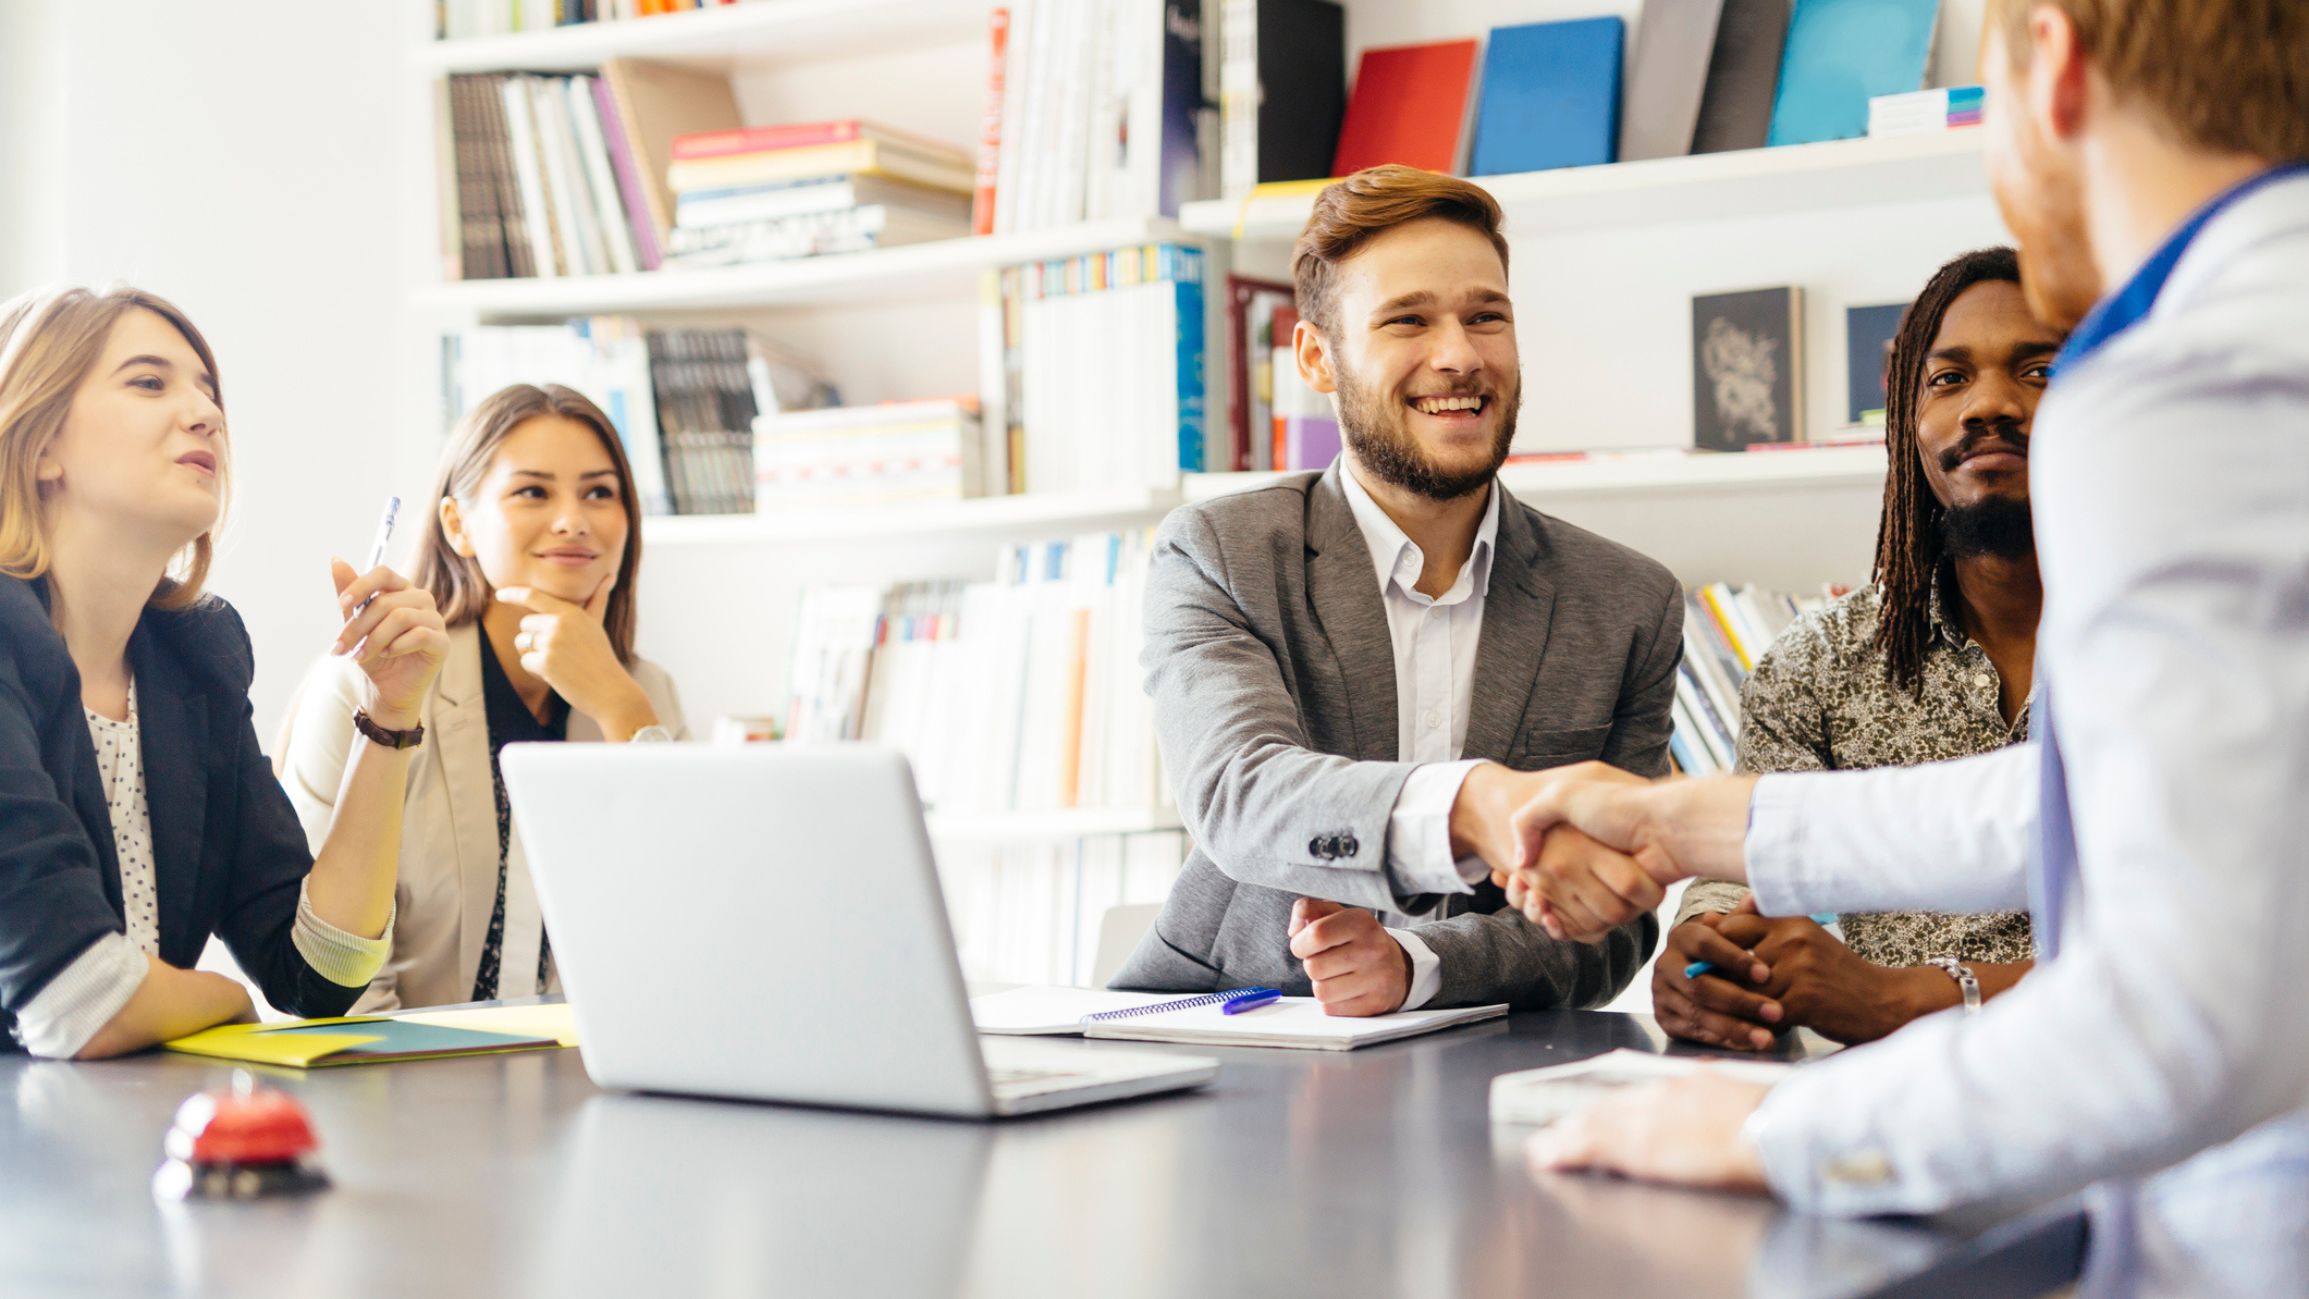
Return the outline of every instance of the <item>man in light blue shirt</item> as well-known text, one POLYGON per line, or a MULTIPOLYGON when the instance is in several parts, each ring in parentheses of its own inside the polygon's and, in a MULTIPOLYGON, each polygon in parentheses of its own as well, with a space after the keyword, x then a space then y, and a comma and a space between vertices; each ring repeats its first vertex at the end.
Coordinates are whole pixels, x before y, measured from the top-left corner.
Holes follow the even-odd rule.
POLYGON ((2047 963, 1984 1011, 1948 1011, 1765 1089, 1706 1077, 1609 1103, 1534 1140, 1535 1163, 1714 1186, 1769 1188, 1799 1207, 1831 1213, 1931 1212, 1964 1203, 2095 1188, 2088 1293, 2309 1294, 2309 1000, 2301 991, 2309 924, 2309 163, 2309 8, 2295 0, 1992 0, 1984 56, 1990 179, 2020 243, 2031 304, 2046 321, 2078 324, 2037 416, 2031 479, 2046 598, 2038 645, 2040 694, 2030 746, 1931 767, 1648 785, 1592 766, 1566 776, 1525 810, 1527 843, 1566 823, 1625 850, 1623 860, 1539 863, 1509 879, 1510 897, 1557 936, 1583 937, 1656 904, 1666 881, 1694 874, 1748 881, 1767 913, 1922 908, 1992 911, 2030 904, 2047 963))

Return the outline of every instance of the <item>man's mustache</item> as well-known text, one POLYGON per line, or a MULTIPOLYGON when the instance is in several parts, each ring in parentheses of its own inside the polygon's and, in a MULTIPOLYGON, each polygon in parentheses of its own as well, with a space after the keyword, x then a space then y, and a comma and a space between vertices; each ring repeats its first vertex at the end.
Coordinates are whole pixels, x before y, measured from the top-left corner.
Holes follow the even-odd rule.
POLYGON ((2029 435, 2020 421, 2007 419, 1988 422, 1968 432, 1958 445, 1942 453, 1940 459, 1943 471, 1952 471, 1965 460, 1987 448, 1992 443, 1999 444, 1998 449, 2008 450, 2025 458, 2028 454, 2029 435))

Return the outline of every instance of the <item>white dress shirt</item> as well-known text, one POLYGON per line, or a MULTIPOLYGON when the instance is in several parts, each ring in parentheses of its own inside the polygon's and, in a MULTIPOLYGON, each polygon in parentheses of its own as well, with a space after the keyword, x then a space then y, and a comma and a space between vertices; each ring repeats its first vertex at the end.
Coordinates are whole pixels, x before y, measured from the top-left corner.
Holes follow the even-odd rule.
POLYGON ((1920 769, 1766 777, 1757 787, 1746 853, 1758 902, 1768 914, 1918 907, 2011 908, 2035 889, 2040 938, 2059 953, 1973 1019, 1948 1012, 1801 1072, 1773 1090, 1753 1130, 1773 1187, 1796 1205, 1834 1213, 1927 1212, 1997 1197, 2061 1193, 2098 1182, 2090 1293, 2299 1294, 2309 1282, 2309 1006, 2301 976, 2309 923, 2309 176, 2272 183, 2219 212, 2187 248, 2146 317, 2058 375, 2036 418, 2031 477, 2045 600, 2038 647, 2052 725, 2027 747, 1920 769), (2040 821, 2055 827, 2062 796, 2071 827, 2044 859, 2062 872, 2029 869, 2040 821), (2055 738, 2066 778, 2047 788, 2038 764, 2055 738))
MULTIPOLYGON (((1345 496, 1371 555, 1390 630, 1397 692, 1398 760, 1421 764, 1405 782, 1391 811, 1386 849, 1390 867, 1419 893, 1465 893, 1488 872, 1478 859, 1455 860, 1450 848, 1449 820, 1460 786, 1476 762, 1460 760, 1468 727, 1477 655, 1501 509, 1498 485, 1491 488, 1471 555, 1443 596, 1430 598, 1415 589, 1425 568, 1425 554, 1369 495, 1350 466, 1340 474, 1345 496)), ((1418 1009, 1434 997, 1441 984, 1440 959, 1412 928, 1414 917, 1390 912, 1380 917, 1412 961, 1412 979, 1402 1010, 1418 1009)))

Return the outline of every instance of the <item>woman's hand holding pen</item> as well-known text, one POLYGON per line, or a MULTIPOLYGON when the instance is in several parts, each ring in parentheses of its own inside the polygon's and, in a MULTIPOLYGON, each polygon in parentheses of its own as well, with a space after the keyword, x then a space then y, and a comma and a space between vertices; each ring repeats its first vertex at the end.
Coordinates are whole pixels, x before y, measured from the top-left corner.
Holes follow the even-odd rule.
POLYGON ((359 574, 345 560, 332 560, 332 577, 344 625, 330 652, 340 655, 351 653, 369 680, 370 694, 365 710, 378 726, 400 731, 417 725, 422 701, 445 659, 449 637, 431 592, 416 587, 390 568, 379 565, 359 574))
POLYGON ((573 708, 598 722, 608 740, 624 741, 643 728, 660 724, 649 698, 615 654, 603 622, 615 578, 605 581, 582 606, 533 588, 506 586, 495 591, 496 600, 532 611, 522 618, 514 646, 523 668, 549 684, 573 708))

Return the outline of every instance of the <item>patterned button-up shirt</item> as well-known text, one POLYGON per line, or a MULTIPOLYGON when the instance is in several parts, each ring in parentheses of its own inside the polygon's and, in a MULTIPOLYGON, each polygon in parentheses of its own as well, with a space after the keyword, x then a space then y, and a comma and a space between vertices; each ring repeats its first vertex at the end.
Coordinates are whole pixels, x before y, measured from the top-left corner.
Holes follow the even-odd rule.
MULTIPOLYGON (((1945 615, 1938 588, 1933 592, 1919 692, 1895 687, 1886 678, 1886 657, 1874 644, 1881 601, 1872 584, 1802 616, 1776 639, 1756 665, 1743 690, 1737 765, 1744 772, 1771 773, 1909 765, 1967 757, 2026 739, 2027 709, 2009 723, 2002 717, 2002 678, 1984 650, 1945 615)), ((2030 924, 2025 913, 1964 916, 1925 912, 1845 914, 1839 927, 1854 952, 1877 965, 1910 966, 1944 954, 1970 962, 2007 963, 2033 959, 2030 924)), ((1677 920, 1736 907, 1747 891, 1738 885, 1700 880, 1689 889, 1677 920)))

